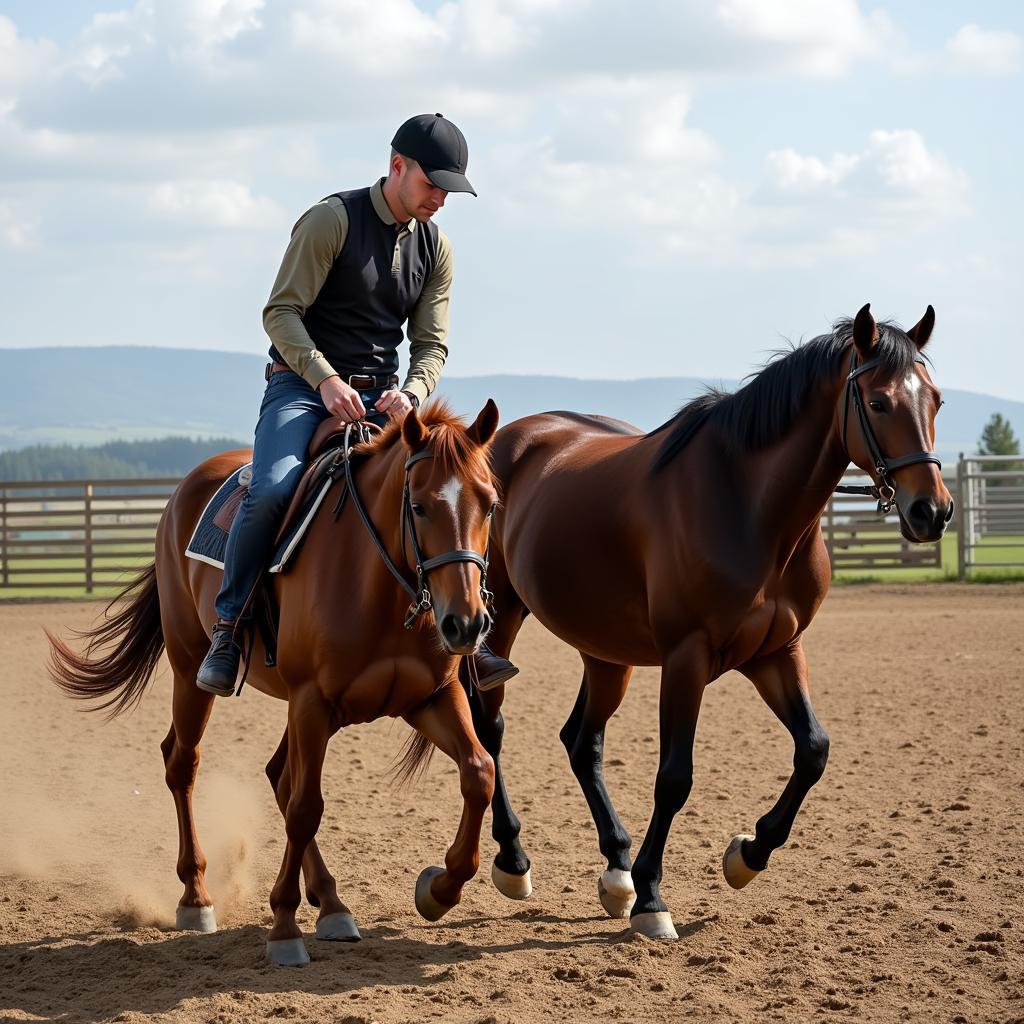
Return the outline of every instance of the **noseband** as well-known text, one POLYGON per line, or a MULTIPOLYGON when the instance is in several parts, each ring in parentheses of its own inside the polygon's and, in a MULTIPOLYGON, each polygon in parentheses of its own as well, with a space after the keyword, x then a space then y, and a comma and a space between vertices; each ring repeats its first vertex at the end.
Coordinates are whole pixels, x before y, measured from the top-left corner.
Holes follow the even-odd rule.
MULTIPOLYGON (((855 345, 852 351, 851 368, 846 380, 843 409, 842 443, 849 457, 849 449, 847 438, 848 416, 851 402, 855 408, 863 436, 878 481, 876 486, 840 486, 835 489, 839 493, 868 495, 878 499, 878 512, 887 515, 895 501, 895 489, 890 475, 897 470, 910 465, 927 462, 935 463, 941 470, 941 461, 933 452, 921 451, 908 455, 890 459, 884 456, 870 423, 857 380, 861 375, 877 366, 880 360, 876 358, 858 365, 858 353, 855 345)), ((925 360, 919 354, 914 357, 915 363, 925 364, 925 360)))
POLYGON ((408 582, 403 573, 392 561, 356 490, 350 455, 351 433, 355 426, 360 441, 369 440, 369 434, 350 422, 346 427, 344 438, 346 485, 358 513, 387 568, 412 600, 404 621, 405 629, 411 629, 417 617, 432 610, 433 600, 427 585, 428 572, 445 565, 462 562, 476 564, 481 572, 480 595, 489 610, 493 605, 493 594, 487 589, 486 578, 489 562, 488 553, 481 555, 474 550, 458 549, 427 559, 423 557, 414 525, 410 494, 410 472, 415 463, 435 457, 428 451, 421 451, 410 456, 405 463, 401 515, 401 535, 403 559, 406 553, 406 533, 409 538, 415 562, 416 580, 415 587, 408 582))

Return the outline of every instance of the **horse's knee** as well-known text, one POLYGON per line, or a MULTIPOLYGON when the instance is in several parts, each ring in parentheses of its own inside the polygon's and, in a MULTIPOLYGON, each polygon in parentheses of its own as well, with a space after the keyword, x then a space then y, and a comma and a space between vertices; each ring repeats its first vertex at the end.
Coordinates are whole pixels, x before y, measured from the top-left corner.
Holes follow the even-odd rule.
POLYGON ((200 753, 198 747, 186 748, 174 741, 164 753, 165 765, 165 780, 168 787, 173 791, 186 789, 190 787, 196 776, 200 759, 200 753))
POLYGON ((482 752, 469 758, 463 765, 460 774, 461 792, 466 803, 474 803, 486 807, 492 800, 495 784, 495 772, 493 759, 486 752, 482 752))
POLYGON ((305 846, 315 835, 321 821, 324 809, 324 801, 321 793, 303 794, 293 794, 288 803, 285 817, 286 831, 289 841, 305 846))
POLYGON ((668 764, 659 771, 655 786, 655 803, 658 809, 674 815, 684 806, 691 792, 693 779, 692 762, 678 765, 668 764))
POLYGON ((796 773, 810 784, 817 782, 823 774, 827 763, 829 751, 829 737, 822 729, 818 728, 810 733, 802 742, 798 742, 794 756, 794 766, 796 773))

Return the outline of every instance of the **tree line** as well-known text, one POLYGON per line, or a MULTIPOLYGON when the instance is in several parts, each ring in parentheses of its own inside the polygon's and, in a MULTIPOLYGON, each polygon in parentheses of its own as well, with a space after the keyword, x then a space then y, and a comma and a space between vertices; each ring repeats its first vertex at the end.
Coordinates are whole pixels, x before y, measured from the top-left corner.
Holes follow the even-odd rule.
POLYGON ((0 453, 0 480, 33 482, 70 480, 135 479, 183 476, 201 462, 213 455, 226 450, 249 447, 246 443, 230 438, 197 439, 185 437, 169 437, 155 440, 115 441, 96 446, 70 445, 37 445, 0 453))

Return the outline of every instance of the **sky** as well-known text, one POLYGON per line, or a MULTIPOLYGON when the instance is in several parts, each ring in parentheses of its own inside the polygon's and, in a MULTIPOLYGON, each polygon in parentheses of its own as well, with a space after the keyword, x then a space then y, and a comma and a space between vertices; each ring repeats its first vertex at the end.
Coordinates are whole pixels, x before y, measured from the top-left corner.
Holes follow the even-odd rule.
POLYGON ((367 185, 386 172, 390 140, 398 124, 413 113, 442 112, 462 127, 470 146, 469 176, 480 196, 451 195, 437 220, 453 242, 455 269, 448 374, 538 373, 612 379, 658 376, 741 378, 790 341, 813 337, 870 301, 874 315, 912 326, 933 303, 938 325, 929 350, 938 384, 1024 400, 1024 339, 1021 324, 1024 5, 1012 0, 898 0, 876 6, 845 0, 250 0, 0 0, 0 347, 130 343, 264 353, 261 314, 293 223, 306 208, 330 192, 367 185))

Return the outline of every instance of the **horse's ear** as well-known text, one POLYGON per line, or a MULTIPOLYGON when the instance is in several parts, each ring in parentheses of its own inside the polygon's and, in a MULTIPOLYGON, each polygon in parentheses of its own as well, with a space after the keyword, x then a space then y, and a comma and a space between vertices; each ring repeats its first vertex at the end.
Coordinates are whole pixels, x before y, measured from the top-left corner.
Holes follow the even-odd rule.
POLYGON ((425 447, 429 434, 428 430, 419 417, 416 410, 412 409, 405 417, 402 423, 402 433, 403 441, 413 453, 419 452, 425 447))
POLYGON ((489 398, 473 424, 467 430, 468 437, 476 444, 482 446, 487 444, 493 437, 497 429, 499 418, 499 412, 494 400, 489 398))
POLYGON ((935 312, 932 306, 929 304, 921 320, 912 328, 907 333, 910 338, 914 343, 918 350, 922 350, 927 343, 933 331, 935 322, 935 312))
POLYGON ((876 344, 878 336, 877 327, 874 319, 870 312, 870 303, 863 306, 855 317, 853 327, 853 341, 861 355, 867 357, 876 344))

